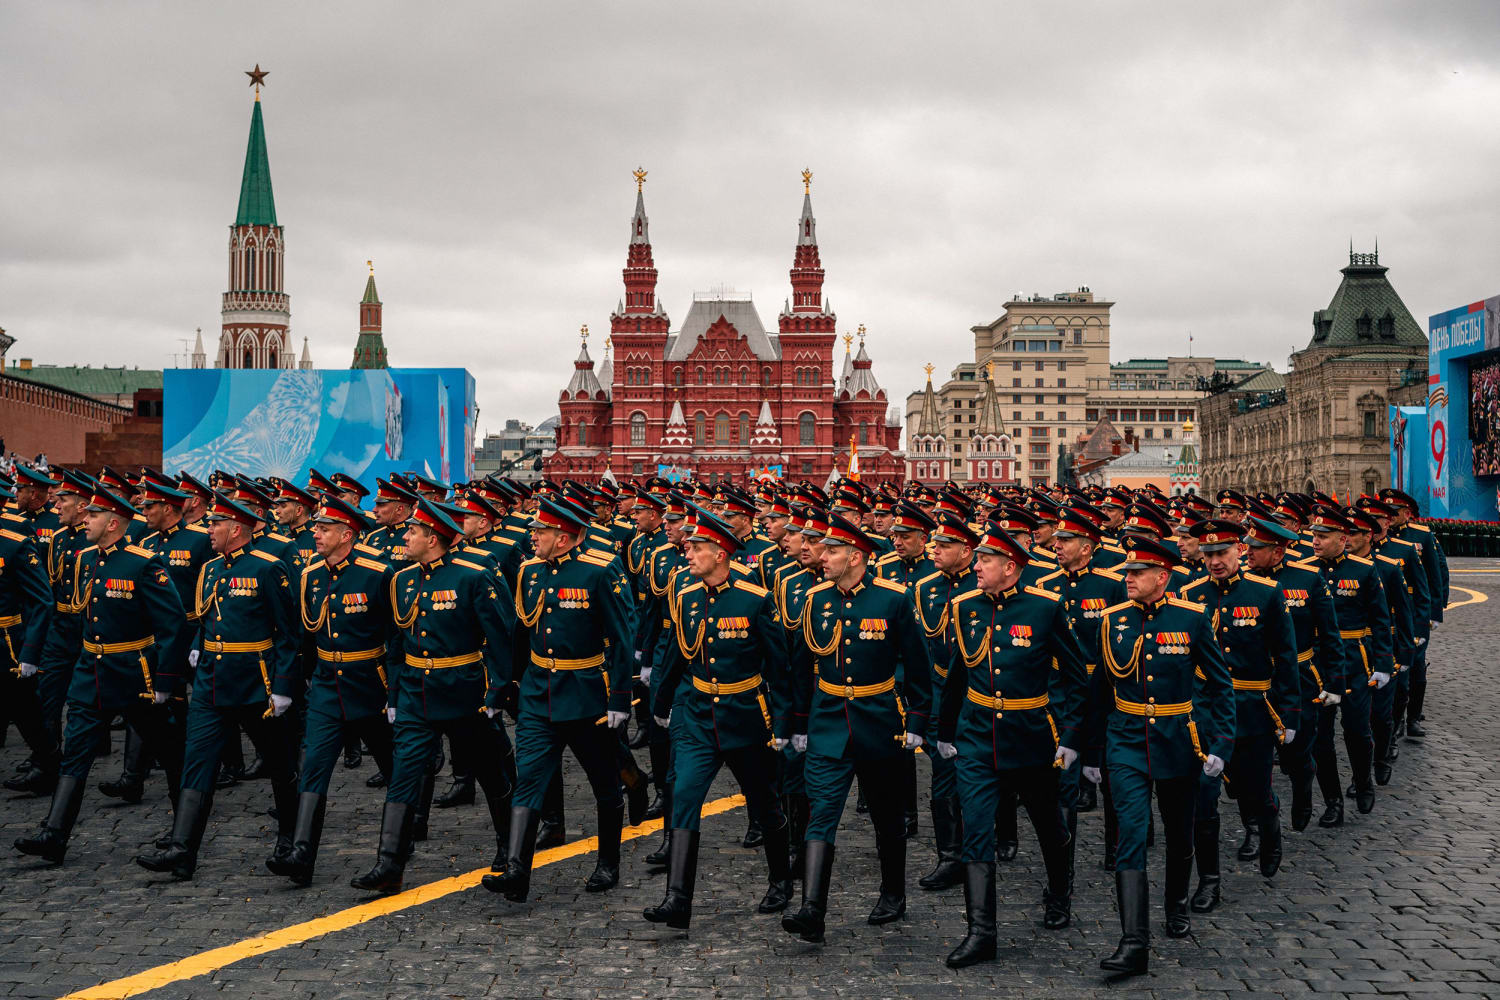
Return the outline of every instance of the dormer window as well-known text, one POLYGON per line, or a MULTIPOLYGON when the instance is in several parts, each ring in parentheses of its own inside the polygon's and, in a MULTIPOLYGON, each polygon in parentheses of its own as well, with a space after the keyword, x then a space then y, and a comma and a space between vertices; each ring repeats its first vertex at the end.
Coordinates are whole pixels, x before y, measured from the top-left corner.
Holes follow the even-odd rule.
POLYGON ((1368 340, 1372 339, 1372 320, 1368 313, 1364 313, 1356 321, 1356 333, 1359 340, 1368 340))

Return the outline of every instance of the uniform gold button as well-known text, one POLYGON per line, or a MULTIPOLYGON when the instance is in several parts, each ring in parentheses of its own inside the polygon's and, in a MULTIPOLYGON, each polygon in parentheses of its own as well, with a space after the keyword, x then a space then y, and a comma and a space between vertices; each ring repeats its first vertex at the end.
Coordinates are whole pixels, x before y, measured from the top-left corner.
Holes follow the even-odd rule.
POLYGON ((552 630, 549 626, 545 631, 546 631, 546 633, 550 634, 552 630))
POLYGON ((426 637, 427 635, 426 631, 424 630, 420 632, 420 636, 422 637, 426 637))
POLYGON ((1003 717, 1003 713, 997 711, 996 715, 996 719, 1002 719, 1003 717))
POLYGON ((222 655, 216 655, 215 659, 218 660, 222 660, 222 655))
POLYGON ((716 658, 710 657, 708 662, 711 664, 716 663, 716 658))
POLYGON ((1148 723, 1152 725, 1155 725, 1157 720, 1154 718, 1150 718, 1149 720, 1148 718, 1148 723))
POLYGON ((1229 647, 1225 646, 1222 650, 1227 653, 1231 651, 1229 647))
POLYGON ((1152 659, 1152 655, 1154 654, 1145 654, 1145 659, 1149 660, 1152 659))
POLYGON ((1154 697, 1148 697, 1148 702, 1152 703, 1156 702, 1154 697))
POLYGON ((1148 682, 1154 681, 1154 677, 1151 675, 1147 675, 1145 679, 1148 682))
POLYGON ((844 644, 847 646, 852 644, 852 640, 848 639, 844 639, 844 644))
POLYGON ((851 683, 854 681, 853 680, 852 676, 847 676, 846 679, 846 683, 851 683))
POLYGON ((708 637, 706 641, 711 644, 714 640, 713 637, 708 637))
POLYGON ((343 672, 341 669, 337 671, 337 676, 342 676, 343 672))

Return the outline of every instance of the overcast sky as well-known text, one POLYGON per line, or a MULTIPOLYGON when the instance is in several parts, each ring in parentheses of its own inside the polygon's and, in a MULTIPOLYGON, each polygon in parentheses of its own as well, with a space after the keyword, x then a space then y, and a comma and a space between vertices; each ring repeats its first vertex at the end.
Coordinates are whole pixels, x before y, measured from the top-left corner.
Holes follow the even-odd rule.
POLYGON ((924 361, 945 372, 972 352, 969 326, 994 319, 1015 291, 1051 293, 1085 285, 1112 301, 1115 359, 1187 351, 1275 362, 1308 341, 1311 311, 1328 304, 1349 249, 1379 248, 1395 286, 1417 319, 1500 291, 1499 3, 868 3, 442 3, 45 3, 0 4, 0 326, 19 340, 9 356, 59 364, 173 366, 199 326, 212 353, 253 96, 243 72, 257 62, 270 72, 263 101, 278 219, 285 226, 293 337, 307 336, 318 367, 346 367, 352 356, 367 258, 374 259, 392 365, 470 367, 479 381, 480 431, 554 414, 585 322, 601 334, 620 295, 636 166, 643 165, 661 297, 676 326, 695 292, 722 285, 752 293, 769 329, 787 295, 803 167, 811 167, 826 285, 843 330, 866 324, 876 375, 895 403, 921 384, 924 361))

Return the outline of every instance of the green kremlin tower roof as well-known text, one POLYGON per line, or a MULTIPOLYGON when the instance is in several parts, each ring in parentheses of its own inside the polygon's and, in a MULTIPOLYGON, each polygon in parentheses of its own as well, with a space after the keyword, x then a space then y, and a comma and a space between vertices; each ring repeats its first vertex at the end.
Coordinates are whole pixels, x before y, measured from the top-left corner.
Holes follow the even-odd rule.
POLYGON ((276 226, 277 222, 264 129, 261 104, 258 93, 253 109, 235 226, 276 226))

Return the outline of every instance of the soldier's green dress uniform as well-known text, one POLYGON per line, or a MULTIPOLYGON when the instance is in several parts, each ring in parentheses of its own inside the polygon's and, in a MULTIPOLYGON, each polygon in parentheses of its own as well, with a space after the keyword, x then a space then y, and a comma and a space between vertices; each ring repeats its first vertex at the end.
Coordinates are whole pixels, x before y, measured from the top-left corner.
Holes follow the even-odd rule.
MULTIPOLYGON (((586 887, 595 892, 612 888, 618 879, 620 835, 624 816, 616 759, 617 735, 598 721, 612 711, 628 715, 633 655, 630 598, 616 560, 588 552, 577 555, 571 550, 550 560, 532 559, 522 564, 514 603, 519 623, 515 643, 519 693, 516 734, 518 776, 504 874, 486 877, 485 886, 519 903, 527 898, 536 830, 547 789, 559 767, 564 746, 571 749, 586 773, 597 803, 599 862, 586 887)), ((588 527, 575 511, 551 500, 543 500, 535 523, 582 537, 588 527)))
MULTIPOLYGON (((1088 681, 1087 656, 1073 630, 1066 608, 1056 593, 1041 587, 1013 587, 994 595, 977 588, 954 598, 948 609, 953 648, 942 693, 938 741, 956 747, 957 785, 963 809, 965 892, 970 914, 970 948, 992 957, 994 944, 995 812, 1003 797, 1018 799, 1029 814, 1045 864, 1047 875, 1045 927, 1059 930, 1070 922, 1072 886, 1068 830, 1060 810, 1059 784, 1052 767, 1060 746, 1080 752, 1088 681)), ((991 531, 976 550, 1024 560, 1026 551, 1006 534, 991 531)))
MULTIPOLYGON (((1371 691, 1371 725, 1373 744, 1373 772, 1378 785, 1388 784, 1392 772, 1393 724, 1394 705, 1401 674, 1406 672, 1430 629, 1425 584, 1420 594, 1415 591, 1412 574, 1419 569, 1419 558, 1405 543, 1395 543, 1382 550, 1374 546, 1369 553, 1380 577, 1390 612, 1394 669, 1390 682, 1371 691)), ((1372 517, 1368 524, 1375 526, 1372 517)))
MULTIPOLYGON (((798 563, 788 563, 778 575, 776 595, 783 626, 786 631, 786 646, 788 653, 788 675, 795 690, 800 678, 812 672, 811 652, 802 639, 806 596, 821 580, 821 574, 798 563)), ((805 780, 806 753, 789 746, 782 750, 782 789, 788 821, 788 833, 792 861, 790 868, 794 880, 802 875, 802 847, 810 811, 805 780)), ((793 702, 790 728, 793 733, 806 731, 806 706, 793 702)), ((814 526, 812 531, 821 537, 822 531, 814 526)))
MULTIPOLYGON (((319 557, 302 573, 298 586, 298 606, 307 657, 313 664, 306 695, 307 716, 302 743, 303 763, 300 776, 297 815, 290 855, 268 859, 267 867, 303 885, 310 884, 320 840, 330 778, 342 747, 358 738, 369 748, 383 774, 393 772, 393 735, 385 710, 391 701, 387 685, 389 659, 402 651, 391 602, 394 572, 388 564, 354 549, 336 565, 319 557)), ((359 531, 360 513, 346 503, 330 498, 316 515, 359 531)))
MULTIPOLYGON (((1200 776, 1194 828, 1194 851, 1201 882, 1191 901, 1195 912, 1210 912, 1219 902, 1220 789, 1225 782, 1233 791, 1247 835, 1239 851, 1242 861, 1259 857, 1261 873, 1270 878, 1280 867, 1282 848, 1279 805, 1271 783, 1277 748, 1285 742, 1284 731, 1301 727, 1301 690, 1293 625, 1276 580, 1237 571, 1225 579, 1202 578, 1184 588, 1183 598, 1204 604, 1230 671, 1236 706, 1236 727, 1232 756, 1225 757, 1224 778, 1200 776)), ((1239 545, 1243 529, 1229 521, 1207 520, 1193 528, 1208 552, 1239 545)))
MULTIPOLYGON (((696 869, 701 807, 721 766, 728 766, 745 794, 747 809, 763 831, 770 887, 759 908, 762 913, 783 910, 790 897, 788 826, 776 793, 776 759, 769 744, 776 738, 788 739, 792 726, 789 667, 784 634, 776 599, 764 587, 729 575, 716 585, 697 579, 679 593, 673 621, 675 641, 661 669, 666 673, 653 706, 653 716, 671 719, 672 768, 670 872, 666 900, 645 914, 648 920, 686 928, 690 913, 696 869)), ((728 527, 714 518, 701 518, 692 537, 719 546, 732 556, 737 541, 728 527)))
MULTIPOLYGON (((394 753, 375 868, 351 882, 357 888, 384 892, 399 891, 412 838, 413 819, 430 787, 430 766, 443 735, 461 747, 486 800, 497 839, 496 866, 508 837, 512 788, 496 752, 491 717, 498 712, 513 674, 514 609, 510 592, 492 567, 450 553, 429 562, 407 565, 392 576, 390 603, 401 640, 401 653, 387 658, 390 705, 394 712, 394 753)), ((424 499, 411 518, 453 543, 461 536, 458 527, 445 511, 424 499)))
POLYGON ((54 746, 61 746, 62 714, 73 669, 77 660, 82 637, 83 619, 80 609, 73 604, 74 585, 81 554, 91 547, 83 528, 79 526, 59 527, 53 534, 48 547, 47 566, 52 588, 54 612, 51 625, 45 638, 38 675, 38 693, 43 723, 54 746))
MULTIPOLYGON (((1327 807, 1319 824, 1333 826, 1343 822, 1343 787, 1340 782, 1334 740, 1335 716, 1340 721, 1356 789, 1356 806, 1365 814, 1374 808, 1373 745, 1371 726, 1371 674, 1393 670, 1391 609, 1373 561, 1345 553, 1333 559, 1317 559, 1318 571, 1333 594, 1340 635, 1347 643, 1344 678, 1341 704, 1321 706, 1315 750, 1318 782, 1327 807)), ((1314 513, 1312 531, 1345 531, 1350 523, 1336 512, 1323 510, 1314 513)))
MULTIPOLYGON (((1392 536, 1413 545, 1417 549, 1426 578, 1429 610, 1428 637, 1433 629, 1443 621, 1443 613, 1448 602, 1448 578, 1446 557, 1438 540, 1429 527, 1414 520, 1419 512, 1415 500, 1401 490, 1386 487, 1380 495, 1388 504, 1407 511, 1412 519, 1399 527, 1392 526, 1392 536)), ((1427 661, 1428 643, 1424 642, 1416 650, 1409 668, 1398 681, 1401 685, 1396 696, 1394 726, 1396 733, 1403 731, 1411 738, 1418 739, 1426 735, 1421 724, 1427 685, 1427 661)))
MULTIPOLYGON (((1107 608, 1100 624, 1101 664, 1091 676, 1090 713, 1091 744, 1103 744, 1111 791, 1119 817, 1115 884, 1123 931, 1119 949, 1100 965, 1111 971, 1144 972, 1149 942, 1146 861, 1146 839, 1151 792, 1155 789, 1165 842, 1165 895, 1170 937, 1189 934, 1188 893, 1193 854, 1193 812, 1202 763, 1210 754, 1222 761, 1229 758, 1235 732, 1235 697, 1225 657, 1203 605, 1165 596, 1148 604, 1132 600, 1107 608)), ((1175 566, 1175 555, 1152 540, 1134 539, 1122 568, 1175 566)))
MULTIPOLYGON (((303 686, 297 658, 300 632, 285 563, 252 542, 203 564, 196 590, 197 660, 187 717, 182 786, 169 847, 160 854, 136 859, 149 870, 169 872, 178 878, 191 878, 209 815, 223 747, 243 729, 264 763, 278 813, 277 852, 289 852, 296 813, 296 735, 290 717, 271 706, 275 695, 283 712, 303 686)), ((210 511, 210 520, 234 519, 250 527, 254 514, 239 504, 220 497, 210 511)))
MULTIPOLYGON (((79 609, 83 626, 82 643, 68 688, 68 710, 60 771, 49 814, 37 835, 17 841, 18 849, 61 864, 80 807, 89 768, 114 716, 122 715, 139 730, 148 748, 161 762, 174 791, 181 771, 181 747, 162 737, 157 714, 146 710, 148 704, 179 690, 185 678, 165 672, 165 665, 179 662, 187 631, 183 608, 160 556, 120 540, 84 550, 77 563, 70 604, 79 609)), ((126 520, 135 510, 118 496, 101 491, 92 498, 90 509, 107 510, 126 520)))
MULTIPOLYGON (((905 874, 904 803, 900 785, 888 780, 908 736, 925 733, 931 696, 931 659, 910 589, 869 573, 847 591, 830 580, 812 589, 805 600, 803 637, 812 653, 812 673, 793 679, 799 690, 795 703, 807 706, 807 759, 803 769, 811 810, 804 847, 803 900, 801 911, 783 917, 783 928, 813 942, 821 940, 837 829, 853 780, 859 778, 875 829, 881 868, 880 898, 868 919, 877 924, 899 919, 905 912, 905 874)), ((874 549, 868 537, 839 515, 829 515, 829 534, 821 544, 854 545, 869 555, 874 549)))
MULTIPOLYGON (((0 521, 0 697, 7 699, 6 711, 32 752, 32 771, 6 784, 11 789, 48 793, 57 764, 57 743, 54 731, 47 727, 38 689, 44 646, 54 615, 54 601, 44 557, 48 546, 40 545, 20 520, 7 513, 0 521), (28 676, 22 676, 23 663, 28 676)), ((9 498, 9 491, 0 489, 0 499, 9 498)))
MULTIPOLYGON (((1316 771, 1314 750, 1320 726, 1321 691, 1340 692, 1344 691, 1345 645, 1340 636, 1337 614, 1330 589, 1314 564, 1290 561, 1285 558, 1264 574, 1275 581, 1292 622, 1298 662, 1301 714, 1293 742, 1280 747, 1280 764, 1292 783, 1292 829, 1302 831, 1310 821, 1312 805, 1311 791, 1316 771)), ((1288 544, 1297 538, 1289 529, 1252 517, 1247 542, 1253 547, 1288 544)))

